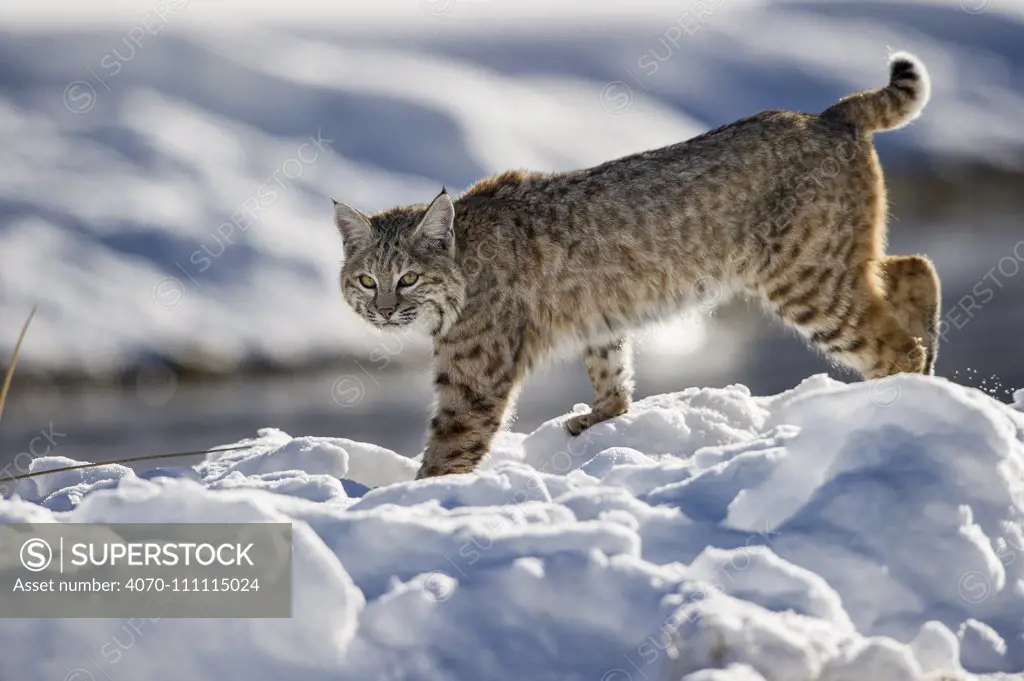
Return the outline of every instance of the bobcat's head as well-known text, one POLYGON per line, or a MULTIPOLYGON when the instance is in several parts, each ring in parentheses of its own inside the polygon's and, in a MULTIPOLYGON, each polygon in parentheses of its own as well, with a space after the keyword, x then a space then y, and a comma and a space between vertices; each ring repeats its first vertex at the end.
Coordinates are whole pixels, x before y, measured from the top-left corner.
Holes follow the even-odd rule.
POLYGON ((464 301, 465 281, 455 258, 456 250, 454 228, 455 208, 451 198, 444 189, 427 207, 422 205, 392 208, 369 216, 343 203, 334 201, 334 221, 342 236, 345 257, 340 276, 342 294, 347 303, 362 317, 375 327, 394 331, 416 324, 434 336, 442 334, 455 322, 464 301))

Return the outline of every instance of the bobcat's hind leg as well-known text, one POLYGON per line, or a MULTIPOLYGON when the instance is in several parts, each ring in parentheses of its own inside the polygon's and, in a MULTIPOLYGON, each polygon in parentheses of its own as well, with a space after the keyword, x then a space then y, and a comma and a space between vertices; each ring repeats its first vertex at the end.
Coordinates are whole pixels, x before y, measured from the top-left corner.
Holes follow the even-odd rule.
POLYGON ((887 298, 898 321, 913 336, 919 338, 925 347, 925 374, 933 374, 938 350, 938 327, 941 311, 940 282, 934 267, 928 259, 922 256, 888 256, 882 262, 882 274, 885 282, 887 298))
POLYGON ((768 299, 781 317, 831 358, 857 371, 866 379, 886 377, 898 373, 925 373, 927 352, 925 345, 908 331, 901 322, 881 285, 877 261, 839 269, 822 264, 817 272, 808 267, 803 287, 786 285, 778 288, 775 295, 769 293, 768 299))
POLYGON ((570 434, 575 436, 594 425, 625 413, 630 406, 634 385, 630 342, 625 337, 608 344, 596 346, 588 346, 584 352, 585 363, 590 380, 595 392, 595 399, 590 412, 574 416, 566 422, 565 427, 570 434))

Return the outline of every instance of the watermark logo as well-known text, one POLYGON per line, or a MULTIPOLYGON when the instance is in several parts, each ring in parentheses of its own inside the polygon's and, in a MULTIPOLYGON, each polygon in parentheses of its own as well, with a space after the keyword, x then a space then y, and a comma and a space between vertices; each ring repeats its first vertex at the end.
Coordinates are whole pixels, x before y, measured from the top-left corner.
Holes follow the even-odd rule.
POLYGON ((633 92, 631 87, 623 81, 619 80, 607 83, 602 89, 600 95, 600 101, 605 110, 613 114, 619 114, 624 112, 633 104, 633 92))
POLYGON ((714 309, 723 301, 724 295, 724 290, 722 284, 717 280, 711 277, 705 276, 701 276, 691 286, 691 298, 698 309, 702 311, 709 311, 714 309))
POLYGON ((173 309, 179 306, 185 297, 185 291, 183 283, 180 279, 173 277, 164 277, 157 281, 153 288, 152 296, 157 305, 164 309, 173 309))
POLYGON ((68 673, 65 677, 64 681, 96 681, 96 677, 90 672, 81 668, 77 668, 68 673))
POLYGON ((53 558, 53 552, 51 547, 45 540, 38 538, 31 538, 23 543, 20 552, 20 559, 23 566, 28 570, 32 572, 40 572, 48 568, 52 562, 53 558))
POLYGON ((987 599, 992 590, 992 585, 987 575, 979 571, 968 571, 960 579, 958 583, 958 592, 961 598, 965 601, 972 604, 980 603, 987 599))
POLYGON ((349 408, 357 405, 362 401, 365 394, 365 386, 362 380, 355 376, 349 374, 340 377, 333 382, 332 389, 332 396, 336 404, 344 408, 349 408))
POLYGON ((455 592, 457 587, 457 581, 447 573, 443 571, 433 571, 422 576, 421 583, 424 589, 436 603, 442 603, 450 599, 455 592))
POLYGON ((451 11, 455 4, 455 0, 421 0, 421 5, 425 12, 434 16, 442 16, 451 11))
POLYGON ((622 669, 613 669, 608 671, 601 677, 601 681, 632 681, 632 678, 629 673, 622 669))
POLYGON ((64 104, 67 109, 73 113, 78 114, 84 114, 89 112, 95 105, 97 98, 96 90, 88 81, 77 80, 68 84, 65 89, 63 97, 64 104))
MULTIPOLYGON (((630 66, 624 69, 631 80, 645 91, 649 91, 650 87, 645 81, 655 75, 662 64, 670 60, 680 49, 682 42, 698 33, 725 3, 725 0, 694 0, 675 21, 664 30, 655 44, 636 60, 636 66, 643 74, 636 74, 630 66)), ((633 103, 633 89, 623 80, 608 82, 602 89, 600 99, 603 107, 612 114, 624 113, 633 103)))
POLYGON ((894 376, 883 377, 870 382, 869 393, 869 399, 875 405, 881 407, 889 407, 895 404, 901 398, 901 387, 898 377, 894 376))
MULTIPOLYGON (((186 617, 291 617, 292 536, 290 523, 215 523, 119 524, 63 523, 0 523, 0 611, 5 618, 186 617)), ((78 675, 93 673, 77 667, 78 675)))
POLYGON ((190 0, 159 0, 123 35, 118 43, 112 46, 96 61, 85 67, 91 80, 78 79, 68 83, 63 94, 63 102, 66 109, 74 114, 86 114, 94 108, 98 98, 97 91, 92 82, 99 83, 108 93, 113 91, 110 81, 114 78, 150 44, 151 38, 157 36, 168 24, 173 17, 184 9, 190 0))
POLYGON ((244 243, 245 234, 248 229, 261 223, 264 214, 283 196, 293 188, 335 140, 324 136, 322 130, 318 127, 316 135, 310 135, 246 198, 228 216, 189 256, 187 262, 174 262, 183 277, 164 276, 155 282, 151 294, 153 300, 161 309, 170 310, 179 307, 186 298, 186 282, 191 281, 197 289, 203 289, 199 276, 208 270, 237 243, 244 243))
POLYGON ((990 0, 959 0, 959 4, 963 11, 969 14, 980 14, 986 11, 990 4, 990 0))

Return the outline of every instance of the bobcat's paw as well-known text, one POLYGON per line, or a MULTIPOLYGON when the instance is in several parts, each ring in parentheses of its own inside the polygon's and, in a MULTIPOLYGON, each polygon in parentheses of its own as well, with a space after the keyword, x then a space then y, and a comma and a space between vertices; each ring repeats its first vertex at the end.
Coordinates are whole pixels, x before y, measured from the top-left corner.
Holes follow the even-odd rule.
POLYGON ((470 473, 474 471, 476 467, 476 460, 467 458, 456 458, 438 462, 426 463, 422 464, 415 478, 417 480, 448 475, 457 474, 470 473))
POLYGON ((419 480, 444 475, 445 473, 437 467, 434 467, 422 464, 414 479, 419 480))
POLYGON ((570 418, 565 422, 564 426, 567 432, 572 436, 577 436, 594 425, 611 419, 626 413, 628 406, 624 406, 615 412, 592 410, 588 413, 578 414, 570 418))
POLYGON ((564 426, 569 435, 574 437, 579 435, 584 431, 602 420, 597 417, 593 411, 584 414, 580 414, 572 417, 565 422, 564 426))

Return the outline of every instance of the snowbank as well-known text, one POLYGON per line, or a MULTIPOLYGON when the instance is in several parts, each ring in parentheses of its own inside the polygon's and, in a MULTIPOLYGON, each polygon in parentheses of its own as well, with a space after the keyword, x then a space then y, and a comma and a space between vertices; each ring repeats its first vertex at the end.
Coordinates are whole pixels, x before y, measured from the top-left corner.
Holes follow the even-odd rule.
MULTIPOLYGON (((559 679, 690 681, 910 681, 931 673, 955 677, 1024 670, 1024 414, 975 390, 934 378, 911 377, 847 385, 817 375, 778 397, 754 398, 744 386, 686 391, 642 400, 627 414, 570 440, 557 417, 529 435, 502 433, 480 473, 413 482, 418 463, 383 448, 342 439, 300 437, 267 428, 243 450, 214 455, 193 469, 163 469, 140 476, 114 465, 21 481, 16 498, 0 501, 0 521, 114 522, 291 521, 294 525, 294 617, 275 620, 5 620, 0 641, 0 679, 120 679, 219 681, 226 679, 559 679)), ((39 470, 67 463, 53 457, 33 463, 39 470)))

